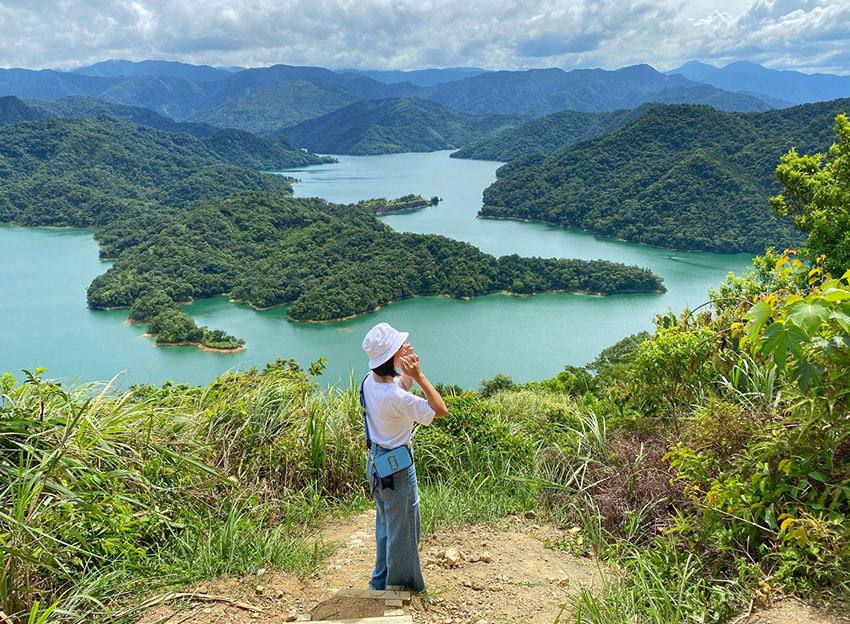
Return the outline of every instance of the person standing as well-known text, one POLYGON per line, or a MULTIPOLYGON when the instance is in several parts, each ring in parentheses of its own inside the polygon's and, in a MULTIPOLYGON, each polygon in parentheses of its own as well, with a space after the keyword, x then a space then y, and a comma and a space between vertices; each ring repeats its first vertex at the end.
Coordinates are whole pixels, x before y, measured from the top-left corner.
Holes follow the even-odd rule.
MULTIPOLYGON (((410 445, 414 424, 430 425, 434 419, 446 417, 448 410, 442 398, 422 372, 418 355, 407 341, 408 332, 399 332, 387 323, 378 323, 367 334, 361 346, 368 356, 371 373, 366 376, 361 387, 372 454, 377 457, 403 445, 410 445), (410 390, 414 382, 420 387, 426 398, 412 394, 410 390)), ((425 587, 419 559, 420 522, 419 497, 415 469, 413 465, 382 479, 372 473, 371 490, 376 502, 376 562, 368 588, 383 591, 389 586, 402 586, 413 591, 423 591, 425 587)), ((367 469, 373 473, 371 464, 367 469)))

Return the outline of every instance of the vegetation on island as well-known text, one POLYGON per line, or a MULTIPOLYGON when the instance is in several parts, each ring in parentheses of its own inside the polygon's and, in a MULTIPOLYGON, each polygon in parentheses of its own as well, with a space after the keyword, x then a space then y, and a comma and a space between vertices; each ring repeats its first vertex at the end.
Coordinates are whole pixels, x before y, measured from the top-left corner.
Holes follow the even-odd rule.
MULTIPOLYGON (((626 621, 656 624, 733 621, 741 612, 790 594, 847 608, 850 599, 850 271, 832 217, 845 218, 850 184, 850 122, 840 115, 835 126, 839 141, 826 157, 786 155, 779 173, 790 181, 774 207, 802 211, 810 240, 800 253, 769 251, 741 276, 731 275, 698 309, 656 316, 654 332, 629 337, 606 349, 586 367, 569 366, 551 379, 519 385, 503 374, 483 382, 478 392, 440 384, 450 415, 417 433, 416 446, 424 531, 497 521, 506 515, 534 512, 536 522, 549 522, 564 530, 547 545, 608 563, 601 585, 578 590, 564 608, 571 619, 597 624, 626 621)), ((304 372, 295 362, 279 360, 263 369, 224 375, 205 388, 167 384, 111 392, 109 386, 62 386, 45 378, 42 370, 0 377, 0 609, 15 622, 121 622, 141 615, 131 606, 153 586, 167 588, 221 575, 248 575, 267 565, 306 577, 320 566, 327 548, 312 536, 327 517, 368 506, 357 379, 344 387, 326 387, 316 381, 324 366, 321 359, 304 372)))
POLYGON ((377 198, 358 202, 358 205, 362 205, 370 208, 373 214, 378 215, 410 210, 421 208, 428 206, 437 206, 440 200, 436 195, 429 200, 425 200, 421 195, 409 194, 389 201, 385 198, 377 198))
POLYGON ((145 291, 158 290, 177 302, 226 293, 259 308, 292 303, 287 312, 292 320, 326 321, 368 312, 395 300, 420 295, 445 295, 471 297, 499 291, 523 294, 556 290, 602 293, 662 290, 661 280, 647 270, 609 262, 490 256, 472 246, 440 236, 396 233, 373 216, 373 207, 366 202, 354 205, 331 204, 319 199, 297 199, 270 193, 252 192, 208 202, 150 220, 134 220, 132 238, 125 235, 126 222, 98 230, 103 253, 118 259, 108 271, 94 279, 87 294, 90 304, 99 307, 130 306, 145 291))
POLYGON ((609 134, 575 144, 565 150, 547 157, 537 154, 523 156, 497 170, 498 180, 485 191, 481 216, 538 220, 568 227, 578 227, 606 236, 668 248, 728 253, 744 251, 759 253, 769 246, 796 247, 804 240, 793 228, 792 220, 771 212, 766 199, 780 190, 774 174, 778 158, 792 147, 807 151, 823 151, 830 145, 829 120, 850 108, 848 99, 759 113, 726 113, 703 106, 686 105, 651 107, 645 114, 609 134))
POLYGON ((411 152, 428 152, 440 150, 455 149, 483 136, 517 126, 528 118, 517 115, 472 115, 459 113, 442 104, 414 98, 363 100, 317 118, 303 122, 282 131, 287 137, 313 151, 328 154, 372 155, 411 152))

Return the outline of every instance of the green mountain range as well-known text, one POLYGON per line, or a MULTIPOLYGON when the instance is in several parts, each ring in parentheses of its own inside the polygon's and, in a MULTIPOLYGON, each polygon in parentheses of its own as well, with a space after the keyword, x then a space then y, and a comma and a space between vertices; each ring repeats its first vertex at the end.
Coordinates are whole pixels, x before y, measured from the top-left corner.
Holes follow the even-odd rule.
POLYGON ((414 98, 379 100, 363 100, 313 120, 307 121, 282 131, 296 143, 316 152, 336 154, 367 155, 410 152, 425 152, 457 148, 485 135, 518 125, 525 120, 519 116, 499 115, 474 116, 458 113, 440 104, 414 98))
POLYGON ((132 215, 142 215, 158 209, 176 209, 191 202, 229 194, 238 190, 272 190, 284 193, 292 191, 288 182, 280 176, 263 175, 257 171, 321 163, 321 158, 298 149, 288 149, 280 141, 259 138, 244 131, 223 130, 207 138, 196 138, 186 134, 168 133, 105 116, 80 119, 46 119, 9 125, 0 128, 0 222, 13 222, 23 225, 95 227, 132 215))
POLYGON ((565 71, 555 68, 514 72, 504 71, 478 73, 450 81, 424 86, 403 82, 388 84, 357 73, 337 73, 324 68, 277 65, 233 72, 179 64, 118 62, 114 67, 105 65, 91 69, 91 74, 45 70, 0 69, 0 95, 53 100, 73 95, 87 95, 114 102, 147 108, 180 121, 197 112, 209 110, 288 82, 307 81, 337 88, 356 98, 375 99, 414 97, 439 102, 459 112, 470 114, 518 114, 540 116, 567 109, 585 111, 607 111, 635 107, 651 101, 705 103, 726 110, 764 110, 785 104, 775 97, 731 92, 690 80, 680 75, 667 76, 644 64, 609 72, 601 69, 565 71))
POLYGON ((837 113, 850 111, 850 99, 758 113, 727 113, 704 106, 682 105, 653 107, 639 118, 608 134, 575 144, 555 155, 522 157, 499 169, 497 181, 485 191, 481 216, 538 220, 568 227, 579 227, 603 235, 672 249, 763 253, 765 246, 794 247, 803 242, 789 220, 775 217, 766 200, 779 190, 773 173, 781 155, 794 146, 801 152, 825 151, 832 141, 829 130, 837 113))
POLYGON ((645 104, 637 108, 606 112, 583 112, 566 110, 530 121, 516 128, 483 138, 468 145, 453 153, 450 157, 508 162, 522 156, 533 154, 549 155, 560 151, 574 143, 607 133, 639 117, 655 104, 645 104))
POLYGON ((284 129, 337 110, 362 99, 352 93, 320 81, 295 80, 273 86, 237 99, 229 100, 215 108, 194 113, 188 117, 189 121, 210 124, 214 126, 243 129, 261 135, 272 135, 284 129))
POLYGON ((667 76, 646 65, 638 65, 613 71, 599 69, 564 71, 558 68, 538 69, 516 72, 503 71, 480 74, 460 81, 442 84, 423 90, 418 97, 439 102, 457 111, 471 114, 514 113, 541 116, 563 110, 592 111, 608 111, 636 107, 647 102, 692 103, 705 103, 724 110, 756 111, 774 108, 774 103, 768 103, 753 95, 726 92, 711 86, 693 82, 679 75, 667 76))
MULTIPOLYGON (((20 106, 29 109, 30 120, 46 118, 77 118, 101 115, 108 115, 137 124, 147 126, 168 132, 183 132, 199 137, 208 137, 221 129, 211 124, 180 122, 159 114, 150 109, 111 102, 88 96, 74 95, 54 101, 49 101, 34 99, 18 100, 20 106)), ((0 106, 0 125, 22 121, 4 113, 0 106)), ((13 96, 7 96, 1 100, 18 99, 13 96)))
POLYGON ((693 81, 709 84, 723 90, 768 95, 797 104, 831 100, 850 97, 850 76, 804 73, 796 71, 770 69, 748 61, 737 61, 720 68, 696 61, 691 61, 680 67, 666 72, 668 74, 680 74, 693 81))

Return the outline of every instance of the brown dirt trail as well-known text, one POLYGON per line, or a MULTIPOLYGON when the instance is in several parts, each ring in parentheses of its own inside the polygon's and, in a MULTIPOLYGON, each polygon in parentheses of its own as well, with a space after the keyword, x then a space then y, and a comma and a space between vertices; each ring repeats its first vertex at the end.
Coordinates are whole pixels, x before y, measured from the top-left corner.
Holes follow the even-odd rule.
MULTIPOLYGON (((401 608, 417 624, 485 624, 501 622, 532 624, 552 624, 558 620, 569 622, 568 597, 580 587, 597 587, 604 571, 591 559, 548 548, 547 543, 570 538, 569 534, 548 526, 539 526, 530 519, 511 518, 494 527, 471 526, 455 532, 440 531, 424 537, 421 546, 421 558, 428 591, 401 608)), ((374 511, 367 511, 348 521, 332 524, 323 533, 324 542, 337 548, 319 573, 302 582, 286 572, 266 571, 243 578, 220 578, 189 588, 186 593, 204 594, 204 598, 183 597, 151 607, 141 618, 138 624, 279 624, 297 619, 348 619, 383 616, 385 607, 382 601, 336 596, 337 589, 365 589, 374 563, 374 511), (261 613, 246 609, 248 605, 256 607, 261 613)), ((850 624, 850 620, 787 599, 769 609, 738 617, 736 624, 850 624)))

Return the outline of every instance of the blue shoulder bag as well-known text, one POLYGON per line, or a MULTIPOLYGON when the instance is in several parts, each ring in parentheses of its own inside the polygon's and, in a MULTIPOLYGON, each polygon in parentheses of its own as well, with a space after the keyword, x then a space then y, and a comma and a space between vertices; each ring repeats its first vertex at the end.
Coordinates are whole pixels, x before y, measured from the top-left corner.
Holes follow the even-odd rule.
POLYGON ((409 445, 405 445, 389 450, 389 452, 375 456, 373 455, 366 413, 366 409, 365 400, 363 392, 364 378, 360 390, 360 401, 363 413, 365 434, 367 453, 374 472, 379 478, 383 479, 409 467, 413 464, 413 458, 409 445))

